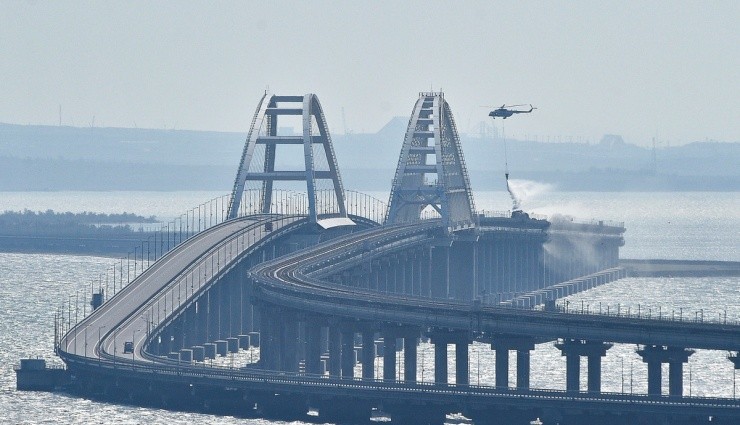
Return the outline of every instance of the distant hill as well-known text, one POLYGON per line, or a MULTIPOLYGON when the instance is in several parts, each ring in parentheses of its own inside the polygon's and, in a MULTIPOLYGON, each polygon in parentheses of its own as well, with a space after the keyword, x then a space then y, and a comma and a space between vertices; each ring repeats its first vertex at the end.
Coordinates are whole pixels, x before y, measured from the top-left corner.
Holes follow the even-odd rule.
MULTIPOLYGON (((0 191, 54 190, 230 190, 246 136, 241 133, 202 131, 117 128, 89 128, 0 124, 0 191)), ((509 170, 514 178, 535 180, 550 183, 560 190, 629 191, 648 190, 694 190, 737 191, 740 187, 740 143, 697 142, 675 147, 660 147, 656 151, 623 142, 618 136, 610 136, 595 144, 571 143, 546 143, 533 141, 507 140, 509 170)), ((407 117, 395 117, 377 133, 363 134, 331 135, 345 186, 362 190, 389 190, 408 121, 407 117)), ((504 154, 503 141, 477 135, 460 135, 473 188, 477 190, 503 190, 504 154)), ((280 157, 280 166, 293 167, 302 165, 302 156, 294 154, 280 157)))

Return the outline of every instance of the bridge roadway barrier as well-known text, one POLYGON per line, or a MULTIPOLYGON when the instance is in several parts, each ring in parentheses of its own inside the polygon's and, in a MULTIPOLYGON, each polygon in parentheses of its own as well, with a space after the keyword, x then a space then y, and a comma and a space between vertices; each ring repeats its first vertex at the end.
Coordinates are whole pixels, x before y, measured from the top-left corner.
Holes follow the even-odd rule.
MULTIPOLYGON (((260 315, 261 371, 183 365, 179 358, 171 360, 146 352, 156 335, 170 347, 186 344, 181 332, 188 318, 202 324, 192 303, 207 294, 206 287, 227 278, 225 273, 257 246, 269 246, 267 240, 292 223, 277 217, 253 218, 224 224, 197 236, 175 249, 178 264, 168 268, 171 257, 152 267, 152 274, 168 272, 170 277, 160 276, 141 286, 151 276, 146 274, 97 310, 61 340, 57 350, 70 367, 86 377, 105 374, 133 381, 156 375, 158 382, 202 388, 236 388, 247 394, 262 394, 258 405, 269 406, 276 391, 310 402, 315 397, 362 399, 381 404, 407 400, 409 405, 433 405, 447 412, 469 411, 481 416, 498 408, 513 407, 536 411, 546 405, 557 411, 574 408, 592 412, 659 412, 673 415, 687 412, 732 417, 740 416, 737 400, 683 398, 667 400, 657 395, 642 397, 599 393, 587 394, 527 389, 523 373, 519 388, 466 386, 469 369, 466 353, 472 336, 505 339, 501 336, 638 343, 647 345, 737 350, 739 326, 650 320, 610 316, 584 315, 483 306, 464 302, 385 293, 325 281, 324 277, 338 271, 337 264, 352 265, 433 241, 438 225, 431 221, 423 224, 390 226, 341 236, 310 249, 289 253, 249 269, 250 296, 257 304, 260 315), (374 347, 376 338, 368 329, 382 331, 385 357, 397 351, 396 343, 400 331, 405 339, 404 356, 412 354, 421 330, 430 330, 433 340, 440 340, 439 330, 465 336, 454 340, 460 361, 455 364, 457 384, 418 383, 407 369, 408 381, 398 381, 390 365, 384 381, 352 376, 356 357, 354 347, 355 333, 363 333, 363 347, 374 347), (295 343, 302 333, 301 317, 320 322, 319 337, 305 341, 318 347, 319 371, 326 362, 330 377, 298 372, 301 352, 295 343), (80 330, 105 324, 110 326, 101 341, 80 330), (328 329, 328 358, 321 358, 321 330, 328 329), (120 356, 129 334, 135 350, 131 358, 120 356), (79 340, 82 335, 95 348, 90 355, 79 340), (276 223, 271 234, 263 232, 265 219, 276 223), (280 314, 284 321, 269 320, 271 314, 280 314), (246 243, 232 235, 247 233, 246 243), (142 326, 153 321, 154 330, 142 326), (183 273, 192 280, 178 280, 183 273)), ((204 342, 204 352, 216 344, 204 342)), ((361 355, 363 367, 371 362, 361 355)), ((208 337, 224 337, 219 332, 208 337)), ((416 358, 406 357, 407 365, 416 358)))

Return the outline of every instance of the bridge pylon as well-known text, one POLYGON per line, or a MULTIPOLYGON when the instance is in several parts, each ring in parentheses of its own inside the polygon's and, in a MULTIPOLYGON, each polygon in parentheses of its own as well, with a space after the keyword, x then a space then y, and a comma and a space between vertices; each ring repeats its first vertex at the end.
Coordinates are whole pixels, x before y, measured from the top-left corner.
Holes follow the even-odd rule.
POLYGON ((448 231, 475 228, 473 197, 459 137, 451 110, 442 92, 421 92, 409 121, 393 183, 385 223, 390 224, 404 223, 419 221, 430 207, 440 216, 448 231))
POLYGON ((311 93, 301 96, 282 96, 265 93, 259 103, 250 127, 235 180, 228 212, 228 218, 237 218, 244 193, 250 183, 255 183, 260 186, 257 210, 263 213, 270 213, 273 202, 273 186, 276 181, 291 182, 300 182, 305 181, 307 197, 307 213, 310 221, 317 223, 325 227, 354 224, 347 216, 344 191, 326 120, 317 96, 311 93), (277 146, 302 145, 304 166, 302 170, 276 170, 276 162, 277 146), (302 120, 302 135, 278 135, 279 124, 290 116, 300 116, 302 120))

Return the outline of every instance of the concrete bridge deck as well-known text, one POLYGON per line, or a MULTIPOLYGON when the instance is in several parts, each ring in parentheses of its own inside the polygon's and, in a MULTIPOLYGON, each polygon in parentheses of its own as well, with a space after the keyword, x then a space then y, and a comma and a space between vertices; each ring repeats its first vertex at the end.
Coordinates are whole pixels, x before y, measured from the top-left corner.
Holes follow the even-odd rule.
POLYGON ((323 244, 321 248, 294 253, 257 266, 248 273, 255 282, 255 293, 257 297, 274 304, 311 312, 322 312, 355 320, 381 321, 419 326, 467 330, 495 335, 500 334, 549 339, 560 338, 721 350, 740 350, 740 324, 726 324, 680 320, 641 318, 593 314, 582 314, 484 306, 456 301, 389 295, 357 288, 331 284, 321 279, 322 274, 342 263, 360 258, 367 261, 383 252, 377 246, 393 247, 431 237, 434 223, 424 225, 385 227, 343 237, 323 244))
MULTIPOLYGON (((167 326, 185 307, 218 280, 222 274, 258 246, 267 244, 277 235, 301 224, 301 217, 262 215, 230 221, 205 231, 177 247, 63 337, 57 350, 72 370, 83 375, 112 376, 133 382, 155 381, 160 385, 196 385, 216 392, 229 388, 249 394, 283 393, 299 397, 304 404, 320 399, 349 397, 364 403, 389 405, 398 401, 425 405, 441 412, 489 412, 493 409, 517 408, 532 412, 550 408, 583 411, 706 415, 740 418, 740 404, 737 400, 574 392, 446 384, 330 377, 284 371, 224 369, 185 364, 147 353, 146 346, 153 343, 154 328, 167 326), (123 355, 125 341, 133 341, 134 351, 123 355), (273 223, 271 232, 264 229, 267 222, 273 223), (98 329, 107 331, 99 339, 98 329)), ((353 323, 367 322, 433 329, 461 330, 481 337, 507 335, 527 336, 542 339, 575 339, 713 349, 737 350, 740 342, 740 326, 553 312, 484 306, 474 303, 387 294, 330 283, 322 279, 342 264, 351 265, 386 253, 432 240, 439 226, 433 219, 421 224, 380 227, 346 235, 257 265, 248 274, 253 283, 253 296, 259 302, 325 317, 343 318, 353 323)))
POLYGON ((152 362, 142 351, 145 342, 151 335, 151 331, 156 327, 165 325, 180 308, 232 266, 240 257, 257 244, 261 243, 270 232, 265 230, 265 223, 273 223, 273 232, 304 218, 296 216, 279 216, 267 214, 245 217, 220 224, 200 233, 185 241, 166 254, 103 305, 81 321, 58 342, 61 352, 90 358, 107 357, 115 358, 127 355, 137 361, 152 362), (125 342, 132 342, 132 349, 125 350, 125 342))

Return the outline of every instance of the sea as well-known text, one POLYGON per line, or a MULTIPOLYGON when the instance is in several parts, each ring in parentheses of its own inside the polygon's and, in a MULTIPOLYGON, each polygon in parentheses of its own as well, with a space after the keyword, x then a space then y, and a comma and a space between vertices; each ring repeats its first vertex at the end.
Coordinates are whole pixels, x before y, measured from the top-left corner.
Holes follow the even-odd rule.
MULTIPOLYGON (((0 424, 193 424, 277 424, 281 422, 171 411, 92 401, 61 392, 16 392, 14 368, 21 358, 41 357, 52 363, 56 362, 53 352, 53 319, 55 309, 63 302, 72 301, 81 292, 89 291, 90 284, 114 262, 113 258, 73 255, 0 253, 0 424)), ((579 220, 604 220, 625 223, 625 245, 620 252, 621 258, 740 261, 740 192, 559 192, 546 185, 530 182, 516 182, 516 193, 524 211, 548 216, 563 215, 579 220)), ((569 306, 590 311, 613 308, 649 311, 654 315, 682 314, 686 318, 698 318, 699 314, 707 320, 740 321, 740 277, 705 278, 625 278, 568 298, 569 306)), ((206 201, 224 194, 219 192, 0 192, 0 210, 58 211, 112 213, 127 212, 169 220, 206 201)), ((739 375, 727 359, 728 352, 698 349, 685 368, 684 387, 686 394, 711 397, 740 397, 739 375)), ((646 367, 630 344, 616 344, 603 360, 602 390, 644 394, 647 390, 646 367)), ((551 343, 538 345, 531 357, 531 385, 536 388, 565 389, 565 360, 551 343)), ((494 354, 488 345, 476 343, 470 347, 470 383, 493 384, 494 354)), ((476 192, 476 208, 480 210, 503 211, 510 209, 512 202, 507 192, 476 192)), ((419 348, 419 379, 432 380, 433 348, 423 342, 419 348)), ((370 193, 380 199, 387 199, 387 192, 370 193)), ((665 366, 663 387, 667 392, 667 366, 665 366)), ((454 351, 450 345, 450 362, 454 361, 454 351)), ((516 382, 513 367, 509 382, 516 382)))

